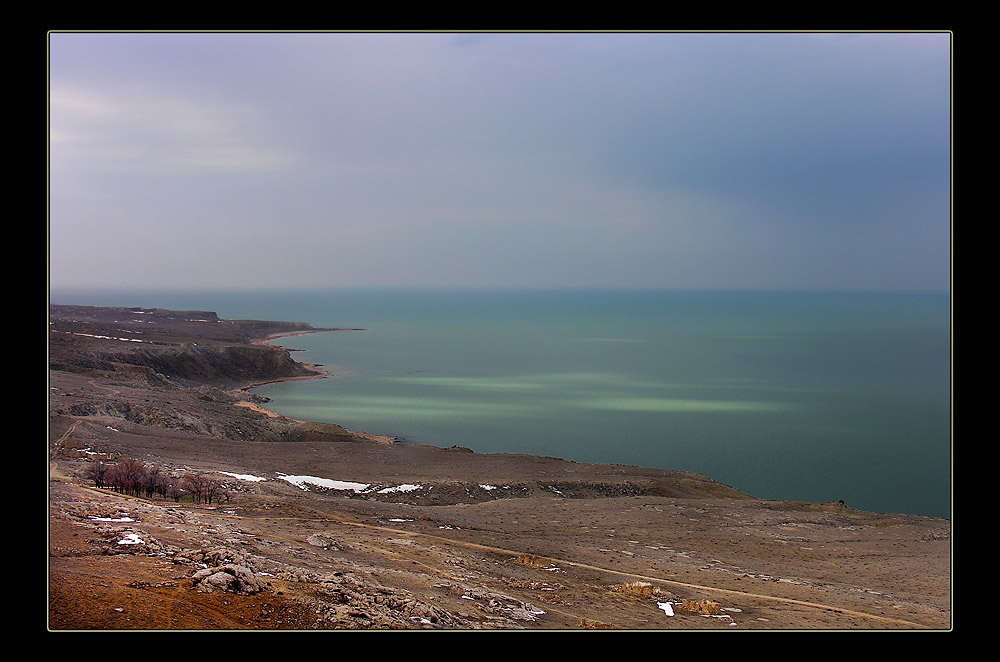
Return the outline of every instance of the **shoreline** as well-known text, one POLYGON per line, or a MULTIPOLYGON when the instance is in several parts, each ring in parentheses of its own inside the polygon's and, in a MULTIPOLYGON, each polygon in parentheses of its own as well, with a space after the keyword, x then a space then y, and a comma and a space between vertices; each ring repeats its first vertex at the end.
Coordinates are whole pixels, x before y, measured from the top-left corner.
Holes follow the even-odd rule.
MULTIPOLYGON (((49 625, 58 630, 175 629, 247 629, 654 630, 951 629, 951 523, 937 518, 868 512, 838 504, 760 500, 700 474, 636 466, 582 463, 534 454, 486 453, 390 440, 321 422, 299 422, 255 403, 247 376, 296 373, 283 346, 231 353, 225 348, 250 344, 247 335, 228 325, 196 325, 166 314, 156 315, 164 357, 181 345, 186 361, 154 362, 156 348, 116 342, 122 326, 117 310, 91 311, 84 328, 76 311, 52 311, 49 380, 49 625), (174 480, 201 475, 224 485, 224 502, 202 504, 201 496, 136 495, 95 485, 95 467, 139 457, 147 470, 174 480), (228 355, 235 363, 227 370, 215 360, 228 355), (162 370, 178 381, 153 379, 162 370)), ((270 340, 322 331, 287 322, 294 331, 268 335, 270 340)), ((243 329, 274 330, 279 324, 247 322, 243 329)), ((298 380, 325 376, 314 366, 298 380)))
MULTIPOLYGON (((238 389, 240 392, 251 393, 253 388, 264 385, 311 379, 325 379, 333 374, 322 368, 320 364, 313 364, 300 361, 295 362, 315 374, 258 381, 252 382, 238 389)), ((283 337, 293 337, 317 333, 345 331, 364 331, 359 328, 331 328, 329 329, 312 329, 296 331, 271 333, 261 338, 251 339, 251 343, 260 345, 265 344, 281 348, 289 352, 300 351, 272 342, 283 337)), ((236 406, 244 407, 263 414, 271 418, 280 418, 303 424, 316 423, 316 421, 309 421, 295 418, 278 413, 251 402, 237 402, 236 406)), ((402 437, 392 435, 383 435, 342 428, 353 435, 366 440, 384 444, 397 444, 402 437)))
MULTIPOLYGON (((294 337, 318 333, 342 331, 358 331, 363 329, 329 328, 330 329, 319 328, 294 331, 278 332, 271 333, 264 336, 250 339, 250 343, 256 345, 268 345, 281 348, 289 352, 302 351, 277 344, 272 344, 272 341, 286 337, 294 337)), ((314 374, 263 380, 251 381, 237 390, 248 392, 258 386, 269 384, 308 379, 319 379, 331 376, 330 372, 322 368, 320 364, 314 364, 297 361, 293 362, 313 372, 314 374)), ((281 416, 279 413, 274 415, 281 416)), ((283 417, 295 420, 289 417, 283 417)))
POLYGON ((335 327, 333 328, 313 328, 297 330, 292 330, 270 333, 260 337, 250 339, 251 344, 263 344, 279 338, 300 336, 318 333, 334 332, 355 331, 364 331, 367 329, 361 328, 335 327))

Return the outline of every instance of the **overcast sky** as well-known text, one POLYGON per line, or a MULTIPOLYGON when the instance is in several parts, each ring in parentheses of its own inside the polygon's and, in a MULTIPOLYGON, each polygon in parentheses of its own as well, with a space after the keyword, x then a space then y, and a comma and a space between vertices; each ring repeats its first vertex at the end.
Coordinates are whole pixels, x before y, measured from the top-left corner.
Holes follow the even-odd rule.
POLYGON ((950 34, 683 34, 670 33, 508 34, 225 34, 50 34, 50 168, 49 271, 51 288, 531 287, 946 290, 950 285, 950 34))

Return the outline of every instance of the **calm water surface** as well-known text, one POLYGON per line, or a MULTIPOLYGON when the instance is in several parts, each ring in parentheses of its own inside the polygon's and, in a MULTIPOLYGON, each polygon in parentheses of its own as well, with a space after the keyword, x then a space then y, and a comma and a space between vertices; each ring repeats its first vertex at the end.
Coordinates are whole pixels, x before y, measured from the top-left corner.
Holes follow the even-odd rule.
POLYGON ((273 399, 270 408, 293 417, 334 422, 351 428, 439 446, 463 445, 480 452, 513 452, 557 456, 577 461, 621 463, 698 472, 762 498, 813 501, 844 500, 850 507, 950 517, 950 301, 948 295, 807 293, 535 292, 52 293, 51 302, 214 310, 223 318, 304 321, 317 326, 364 327, 365 331, 313 334, 278 342, 298 350, 295 359, 324 365, 334 377, 259 387, 257 392, 273 399))

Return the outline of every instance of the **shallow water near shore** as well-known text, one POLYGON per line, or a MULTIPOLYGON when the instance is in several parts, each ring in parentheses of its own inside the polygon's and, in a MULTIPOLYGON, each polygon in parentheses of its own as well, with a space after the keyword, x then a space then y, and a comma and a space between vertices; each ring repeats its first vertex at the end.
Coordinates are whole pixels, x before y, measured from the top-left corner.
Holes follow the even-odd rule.
POLYGON ((295 360, 323 364, 333 377, 257 387, 256 392, 273 399, 267 408, 296 418, 334 422, 353 429, 439 446, 462 445, 479 452, 508 452, 555 456, 577 461, 627 464, 697 472, 761 498, 836 502, 867 510, 950 517, 950 299, 944 294, 700 292, 416 292, 300 291, 275 293, 51 292, 51 303, 213 310, 222 318, 303 321, 318 327, 362 327, 364 331, 312 334, 275 341, 295 350, 295 360))

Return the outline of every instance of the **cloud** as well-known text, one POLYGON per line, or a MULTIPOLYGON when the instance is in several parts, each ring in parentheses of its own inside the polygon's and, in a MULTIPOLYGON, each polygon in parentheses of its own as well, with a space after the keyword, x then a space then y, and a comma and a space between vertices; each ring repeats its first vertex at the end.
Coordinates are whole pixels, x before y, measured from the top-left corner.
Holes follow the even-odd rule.
POLYGON ((173 96, 141 88, 137 89, 113 90, 94 88, 78 90, 61 88, 50 95, 50 138, 54 170, 71 169, 106 172, 147 173, 152 175, 238 173, 281 170, 295 164, 296 156, 286 148, 267 142, 262 114, 254 108, 224 101, 173 96))
POLYGON ((50 150, 53 278, 113 281, 132 264, 123 259, 156 241, 163 255, 194 255, 183 272, 158 255, 146 256, 149 278, 165 286, 197 283, 199 278, 261 286, 321 285, 513 286, 939 288, 948 286, 950 157, 950 36, 942 34, 424 34, 416 33, 66 34, 51 35, 50 150))

